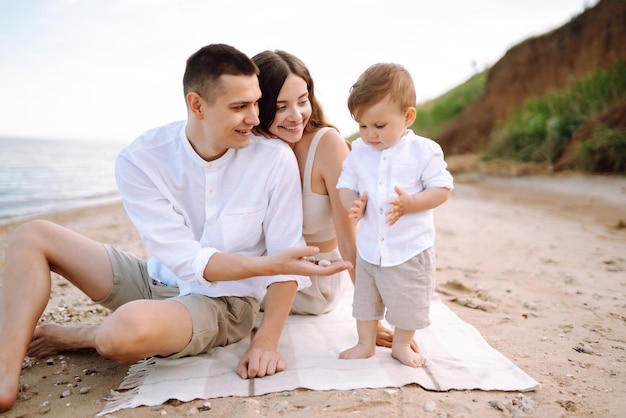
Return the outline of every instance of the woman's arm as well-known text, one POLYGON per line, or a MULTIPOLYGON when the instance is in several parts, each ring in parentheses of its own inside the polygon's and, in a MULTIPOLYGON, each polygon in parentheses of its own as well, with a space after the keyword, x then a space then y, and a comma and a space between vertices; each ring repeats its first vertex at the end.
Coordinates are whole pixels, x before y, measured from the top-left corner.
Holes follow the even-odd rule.
MULTIPOLYGON (((354 222, 349 218, 349 214, 341 201, 339 190, 336 187, 342 168, 343 162, 350 152, 344 138, 336 130, 332 129, 325 133, 321 140, 317 150, 320 173, 323 181, 326 187, 326 191, 329 196, 334 224, 338 243, 338 247, 343 259, 355 265, 356 259, 356 227, 354 222)), ((353 284, 355 279, 354 274, 354 268, 349 271, 353 284)))

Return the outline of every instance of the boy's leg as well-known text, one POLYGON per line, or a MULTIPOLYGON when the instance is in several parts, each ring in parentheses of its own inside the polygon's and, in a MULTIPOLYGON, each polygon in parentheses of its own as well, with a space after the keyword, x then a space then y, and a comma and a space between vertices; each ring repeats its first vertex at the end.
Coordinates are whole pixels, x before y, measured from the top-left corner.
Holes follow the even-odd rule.
POLYGON ((353 315, 357 320, 357 326, 358 340, 357 344, 353 347, 340 353, 339 358, 344 359, 368 358, 375 354, 377 333, 379 324, 379 320, 383 318, 384 312, 384 306, 375 282, 374 271, 375 267, 361 259, 357 253, 355 272, 356 278, 353 301, 353 315))
MULTIPOLYGON (((370 321, 357 320, 357 326, 358 340, 357 344, 353 347, 340 353, 339 358, 342 359, 359 359, 372 357, 375 353, 376 347, 376 340, 378 325, 378 320, 368 320, 370 321)), ((395 336, 394 338, 394 345, 395 343, 395 336)))
POLYGON ((54 271, 62 275, 93 299, 103 299, 110 291, 113 281, 111 266, 105 249, 101 244, 54 224, 44 221, 33 221, 22 225, 15 230, 8 245, 4 272, 0 282, 0 410, 10 408, 17 396, 22 362, 36 325, 48 302, 51 288, 50 272, 54 271))
POLYGON ((425 360, 419 353, 414 351, 411 346, 415 330, 407 330, 396 328, 395 330, 392 348, 392 356, 404 364, 411 367, 419 367, 424 366, 425 360))

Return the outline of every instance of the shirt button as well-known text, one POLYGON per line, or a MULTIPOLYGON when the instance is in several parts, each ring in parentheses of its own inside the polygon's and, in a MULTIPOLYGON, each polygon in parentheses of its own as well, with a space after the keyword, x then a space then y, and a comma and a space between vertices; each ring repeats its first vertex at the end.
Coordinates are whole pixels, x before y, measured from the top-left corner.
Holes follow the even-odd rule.
POLYGON ((383 155, 382 160, 386 160, 387 158, 388 157, 384 156, 383 155))
POLYGON ((379 214, 383 214, 383 209, 381 208, 379 208, 379 214))
POLYGON ((380 241, 382 242, 386 239, 384 237, 380 237, 380 241))
POLYGON ((378 185, 379 183, 379 185, 383 185, 383 181, 381 181, 383 180, 379 181, 378 185))
POLYGON ((213 193, 214 189, 213 188, 209 188, 208 191, 209 193, 213 193))

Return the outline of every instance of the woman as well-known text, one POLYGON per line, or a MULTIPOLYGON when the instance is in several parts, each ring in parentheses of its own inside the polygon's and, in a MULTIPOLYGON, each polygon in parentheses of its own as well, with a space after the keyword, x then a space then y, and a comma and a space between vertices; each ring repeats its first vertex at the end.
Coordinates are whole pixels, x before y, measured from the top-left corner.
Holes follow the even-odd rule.
MULTIPOLYGON (((356 227, 341 203, 336 185, 341 172, 342 164, 350 150, 348 144, 335 127, 327 121, 320 104, 315 97, 313 80, 305 64, 292 54, 279 50, 262 52, 251 58, 260 69, 259 83, 263 94, 259 104, 259 130, 268 137, 279 138, 291 145, 297 159, 303 186, 303 234, 308 246, 316 246, 321 250, 317 258, 330 260, 340 257, 354 264, 356 259, 356 227)), ((332 310, 338 304, 342 289, 347 283, 346 272, 329 276, 313 276, 311 287, 298 291, 292 306, 292 313, 318 315, 332 310)), ((379 324, 377 335, 377 345, 392 347, 393 332, 379 324)), ((349 275, 354 284, 354 270, 349 270, 349 275)), ((417 345, 413 343, 412 348, 417 351, 417 345)))
MULTIPOLYGON (((313 81, 308 70, 302 61, 287 52, 277 50, 262 52, 251 58, 260 69, 259 83, 263 94, 259 105, 260 129, 270 136, 280 138, 291 146, 297 158, 303 185, 303 234, 307 244, 320 248, 317 258, 330 260, 340 258, 354 263, 356 256, 356 227, 341 204, 336 186, 343 162, 349 152, 347 142, 326 119, 321 106, 315 97, 313 81)), ((347 274, 343 272, 329 277, 311 277, 312 286, 297 293, 292 308, 291 313, 318 315, 329 311, 336 306, 342 287, 348 284, 347 274)), ((352 281, 354 272, 350 271, 352 281)))

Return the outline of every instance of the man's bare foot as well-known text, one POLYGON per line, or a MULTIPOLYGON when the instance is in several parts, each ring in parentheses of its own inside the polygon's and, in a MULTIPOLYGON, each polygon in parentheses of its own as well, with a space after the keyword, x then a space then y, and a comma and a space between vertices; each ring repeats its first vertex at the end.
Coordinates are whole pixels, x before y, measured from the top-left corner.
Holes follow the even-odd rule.
POLYGON ((410 346, 392 347, 392 356, 398 360, 402 363, 408 366, 416 368, 421 367, 425 364, 425 359, 418 353, 414 352, 410 346))
POLYGON ((358 344, 351 348, 340 353, 339 358, 342 359, 360 359, 372 357, 375 353, 375 345, 371 345, 373 346, 358 343, 358 344))
POLYGON ((39 325, 34 331, 32 340, 28 347, 26 355, 32 357, 43 357, 56 354, 60 352, 77 350, 89 348, 93 348, 93 333, 98 325, 74 326, 63 326, 50 323, 39 325))
POLYGON ((23 356, 17 359, 9 352, 3 353, 0 349, 0 412, 10 409, 15 402, 17 398, 19 390, 19 379, 23 356))
POLYGON ((19 379, 17 382, 13 381, 9 381, 9 376, 4 376, 0 376, 0 413, 10 409, 17 399, 19 386, 19 379))

